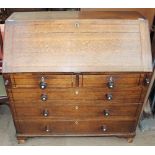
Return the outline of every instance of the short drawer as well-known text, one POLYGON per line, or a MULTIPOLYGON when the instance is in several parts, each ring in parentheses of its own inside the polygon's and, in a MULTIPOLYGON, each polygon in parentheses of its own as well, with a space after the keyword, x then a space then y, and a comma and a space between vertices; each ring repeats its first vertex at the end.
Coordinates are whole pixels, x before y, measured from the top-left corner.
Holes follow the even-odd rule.
POLYGON ((95 120, 86 120, 82 121, 78 120, 68 121, 51 121, 47 120, 41 121, 41 120, 36 121, 30 120, 24 120, 20 121, 16 121, 19 125, 20 129, 19 129, 18 133, 23 134, 32 134, 38 135, 36 134, 43 135, 77 135, 92 134, 90 135, 97 134, 104 134, 123 133, 134 132, 135 128, 135 122, 131 120, 132 121, 118 121, 120 120, 115 121, 95 120))
POLYGON ((44 91, 37 89, 11 89, 10 92, 14 101, 22 101, 26 100, 30 102, 33 101, 31 102, 36 101, 34 102, 42 101, 44 102, 52 100, 103 100, 108 102, 115 101, 128 102, 138 103, 140 100, 142 88, 138 87, 137 88, 129 90, 121 89, 123 90, 118 91, 114 91, 103 89, 83 89, 85 88, 77 89, 71 89, 73 88, 67 89, 51 89, 48 91, 44 91))
POLYGON ((119 73, 121 74, 112 74, 96 75, 85 75, 81 76, 84 78, 82 78, 83 84, 82 82, 83 87, 98 87, 107 88, 105 87, 112 89, 119 89, 123 87, 133 87, 141 85, 143 81, 143 77, 142 79, 141 74, 135 73, 129 74, 125 74, 119 73))
POLYGON ((134 104, 124 106, 122 105, 99 105, 84 105, 76 104, 74 105, 60 105, 42 106, 24 107, 20 107, 16 106, 16 111, 17 117, 22 118, 29 117, 48 118, 55 117, 64 119, 69 118, 90 118, 101 117, 106 118, 110 118, 114 116, 124 116, 135 117, 137 113, 137 109, 138 109, 140 105, 132 105, 134 104))
POLYGON ((52 87, 56 88, 67 87, 73 87, 75 84, 75 75, 70 74, 68 75, 64 75, 48 74, 38 74, 25 73, 21 74, 11 74, 11 82, 13 87, 22 88, 36 88, 40 89, 42 85, 43 84, 45 83, 46 84, 46 88, 50 88, 52 87))

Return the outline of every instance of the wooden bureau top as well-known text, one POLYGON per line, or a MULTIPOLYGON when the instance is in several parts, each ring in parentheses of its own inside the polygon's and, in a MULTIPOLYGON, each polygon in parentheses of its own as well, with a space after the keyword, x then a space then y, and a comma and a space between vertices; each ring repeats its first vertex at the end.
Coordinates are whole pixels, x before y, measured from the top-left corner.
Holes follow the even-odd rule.
POLYGON ((69 11, 65 12, 53 12, 13 13, 7 20, 5 26, 4 56, 3 61, 3 73, 33 72, 148 72, 152 71, 152 63, 148 23, 144 18, 137 13, 121 12, 110 12, 106 13, 101 11, 91 12, 90 11, 86 12, 69 11))
POLYGON ((103 11, 51 11, 47 12, 20 12, 14 13, 7 19, 8 21, 11 20, 21 21, 40 20, 52 20, 57 19, 55 20, 66 19, 132 19, 145 18, 142 15, 137 12, 121 11, 120 12, 116 11, 107 11, 109 12, 103 11))

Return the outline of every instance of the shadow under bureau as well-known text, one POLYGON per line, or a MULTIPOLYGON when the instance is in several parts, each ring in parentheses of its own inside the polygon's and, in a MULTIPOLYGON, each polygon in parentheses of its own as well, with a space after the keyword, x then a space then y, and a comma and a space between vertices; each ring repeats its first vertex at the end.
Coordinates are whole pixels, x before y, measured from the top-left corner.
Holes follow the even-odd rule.
POLYGON ((149 36, 148 23, 143 17, 136 13, 123 12, 123 14, 115 12, 78 12, 74 11, 64 12, 58 12, 14 13, 7 19, 5 27, 4 57, 3 66, 3 72, 11 109, 17 133, 17 138, 19 143, 24 142, 26 138, 37 136, 115 136, 127 138, 129 143, 134 139, 137 124, 144 105, 144 99, 147 91, 151 76, 152 68, 152 63, 149 36))

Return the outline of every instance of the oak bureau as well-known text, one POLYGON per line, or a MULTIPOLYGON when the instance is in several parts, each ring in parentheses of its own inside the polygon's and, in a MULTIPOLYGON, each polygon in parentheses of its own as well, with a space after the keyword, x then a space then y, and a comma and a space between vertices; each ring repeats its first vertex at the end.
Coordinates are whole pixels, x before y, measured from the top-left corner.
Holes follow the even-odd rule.
POLYGON ((41 12, 13 13, 7 20, 5 26, 4 56, 3 67, 3 74, 8 95, 14 122, 16 129, 17 139, 19 143, 25 142, 26 138, 37 136, 114 136, 127 138, 128 142, 132 142, 140 115, 143 109, 145 96, 148 88, 152 72, 152 61, 149 36, 148 21, 139 14, 135 12, 90 12, 82 11, 84 12, 71 11, 65 12, 41 12))

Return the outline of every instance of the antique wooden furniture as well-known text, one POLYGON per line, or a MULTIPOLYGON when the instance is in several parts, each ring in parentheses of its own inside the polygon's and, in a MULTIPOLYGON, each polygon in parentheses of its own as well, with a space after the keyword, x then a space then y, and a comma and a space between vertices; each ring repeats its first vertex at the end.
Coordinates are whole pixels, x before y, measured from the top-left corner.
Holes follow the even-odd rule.
POLYGON ((7 19, 5 27, 4 59, 3 64, 3 72, 8 95, 10 100, 10 103, 19 143, 24 141, 27 137, 43 136, 115 136, 128 138, 130 143, 135 135, 136 128, 143 106, 143 102, 150 80, 152 69, 152 62, 150 46, 148 23, 142 16, 134 12, 123 12, 123 14, 118 12, 76 12, 23 13, 14 13, 7 19))

